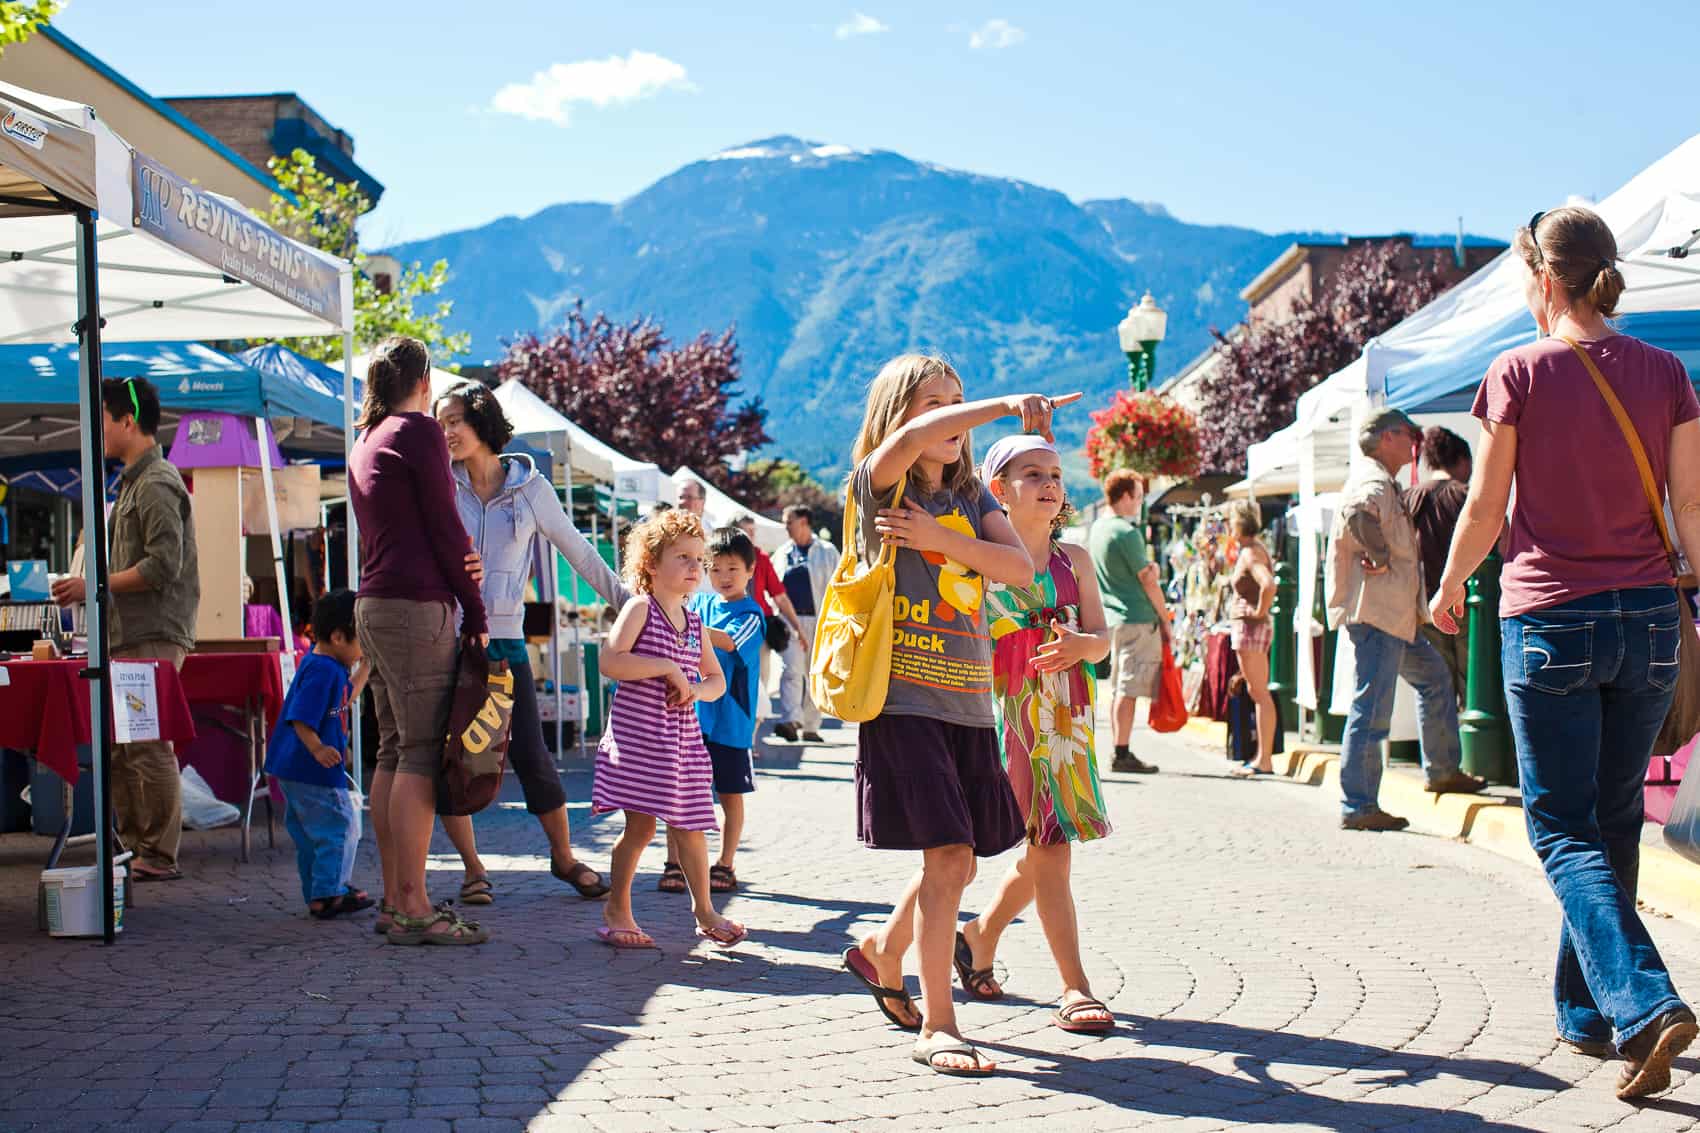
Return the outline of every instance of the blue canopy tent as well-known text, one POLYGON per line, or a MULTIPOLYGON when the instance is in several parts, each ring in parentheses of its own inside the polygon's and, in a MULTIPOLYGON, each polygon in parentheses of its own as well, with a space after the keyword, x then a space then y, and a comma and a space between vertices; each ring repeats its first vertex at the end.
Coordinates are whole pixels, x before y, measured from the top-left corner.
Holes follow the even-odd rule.
MULTIPOLYGON (((106 343, 101 357, 103 377, 144 377, 159 388, 162 408, 161 438, 169 442, 178 414, 192 409, 268 417, 286 453, 299 458, 323 458, 342 454, 343 409, 340 373, 274 344, 254 348, 232 357, 195 342, 106 343)), ((0 346, 0 463, 8 458, 52 452, 74 453, 78 440, 77 408, 79 349, 76 344, 0 346)))
MULTIPOLYGON (((1473 403, 1476 391, 1492 360, 1504 351, 1535 340, 1535 327, 1532 316, 1525 310, 1517 311, 1477 334, 1458 340, 1444 348, 1392 367, 1382 381, 1386 404, 1415 413, 1468 412, 1473 403)), ((1688 369, 1691 379, 1700 385, 1700 310, 1636 312, 1612 320, 1620 331, 1676 353, 1688 369)))

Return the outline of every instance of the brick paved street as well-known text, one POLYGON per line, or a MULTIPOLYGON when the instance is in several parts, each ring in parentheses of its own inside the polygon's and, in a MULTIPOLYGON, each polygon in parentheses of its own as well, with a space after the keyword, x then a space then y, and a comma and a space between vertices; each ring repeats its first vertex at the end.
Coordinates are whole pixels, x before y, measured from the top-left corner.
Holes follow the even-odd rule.
MULTIPOLYGON (((312 922, 300 910, 288 837, 240 867, 230 831, 185 836, 185 883, 140 888, 119 946, 50 939, 33 931, 33 888, 44 839, 0 838, 0 949, 7 977, 0 1003, 0 1129, 305 1129, 487 1130, 944 1129, 995 1123, 1065 1129, 1168 1128, 1682 1129, 1700 1126, 1700 1063, 1680 1060, 1675 1091, 1639 1110, 1613 1101, 1608 1086, 1618 1067, 1555 1050, 1547 989, 1557 913, 1538 875, 1477 848, 1418 835, 1349 835, 1335 829, 1331 799, 1294 783, 1229 781, 1221 757, 1168 739, 1142 749, 1164 769, 1156 778, 1109 777, 1108 798, 1116 835, 1075 855, 1089 972, 1124 1028, 1107 1041, 1065 1035, 1048 1024, 1057 981, 1035 921, 1012 928, 998 970, 1011 994, 1003 1003, 962 1005, 963 1025, 1002 1066, 993 1082, 938 1078, 908 1060, 909 1039, 887 1026, 837 960, 852 934, 874 924, 916 860, 861 850, 853 840, 849 729, 825 747, 766 747, 742 872, 749 888, 729 908, 753 928, 750 942, 725 955, 693 941, 686 900, 654 892, 655 849, 640 880, 638 915, 664 945, 659 953, 614 953, 591 939, 599 912, 549 877, 539 829, 516 802, 477 820, 500 899, 480 915, 497 937, 484 949, 396 949, 371 934, 371 920, 312 922)), ((1662 918, 1652 928, 1686 991, 1700 989, 1700 931, 1662 918)), ((575 804, 578 842, 600 867, 619 822, 593 821, 575 804)), ((454 893, 459 869, 445 856, 434 863, 437 895, 454 893)), ((971 887, 969 908, 988 900, 1001 860, 971 887)), ((577 764, 568 785, 575 802, 588 798, 589 775, 577 764)), ((369 844, 358 881, 377 887, 369 844)))

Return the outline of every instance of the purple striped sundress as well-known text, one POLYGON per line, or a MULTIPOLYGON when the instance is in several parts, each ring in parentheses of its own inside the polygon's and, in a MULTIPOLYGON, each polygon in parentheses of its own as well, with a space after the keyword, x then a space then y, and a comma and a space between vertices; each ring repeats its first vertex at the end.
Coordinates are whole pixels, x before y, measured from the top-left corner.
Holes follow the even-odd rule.
MULTIPOLYGON (((673 828, 702 831, 717 830, 713 801, 713 771, 693 704, 671 709, 666 703, 667 683, 661 677, 619 682, 613 698, 608 724, 598 748, 592 797, 593 814, 622 809, 651 815, 673 828)), ((675 629, 665 609, 650 595, 647 621, 632 650, 637 655, 676 662, 692 682, 700 680, 703 629, 700 617, 687 609, 685 631, 675 629)))

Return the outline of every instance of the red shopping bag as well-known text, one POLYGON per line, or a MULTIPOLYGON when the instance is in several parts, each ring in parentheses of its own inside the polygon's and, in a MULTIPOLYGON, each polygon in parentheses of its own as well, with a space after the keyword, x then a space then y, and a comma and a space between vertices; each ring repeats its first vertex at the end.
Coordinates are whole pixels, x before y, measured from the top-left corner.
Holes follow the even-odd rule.
POLYGON ((1162 663, 1159 692, 1150 709, 1148 723, 1152 730, 1161 733, 1176 732, 1187 724, 1188 716, 1181 674, 1174 660, 1169 642, 1166 638, 1162 644, 1162 663))

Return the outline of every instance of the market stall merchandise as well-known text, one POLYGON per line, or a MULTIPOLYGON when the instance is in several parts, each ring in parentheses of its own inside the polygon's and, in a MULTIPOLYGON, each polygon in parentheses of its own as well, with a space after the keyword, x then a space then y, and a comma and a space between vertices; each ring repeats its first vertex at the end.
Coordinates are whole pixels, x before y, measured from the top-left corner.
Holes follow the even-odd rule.
MULTIPOLYGON (((0 343, 78 342, 79 408, 89 659, 79 671, 88 689, 89 734, 95 769, 96 855, 106 942, 113 942, 109 811, 111 735, 105 705, 110 696, 111 669, 107 640, 107 548, 104 522, 100 417, 102 342, 341 335, 344 343, 344 441, 352 440, 352 381, 353 279, 350 265, 275 232, 234 202, 199 188, 120 138, 86 105, 0 83, 0 227, 0 343)), ((350 578, 356 576, 355 540, 350 538, 350 578)))

